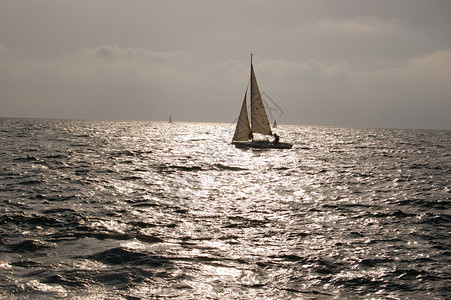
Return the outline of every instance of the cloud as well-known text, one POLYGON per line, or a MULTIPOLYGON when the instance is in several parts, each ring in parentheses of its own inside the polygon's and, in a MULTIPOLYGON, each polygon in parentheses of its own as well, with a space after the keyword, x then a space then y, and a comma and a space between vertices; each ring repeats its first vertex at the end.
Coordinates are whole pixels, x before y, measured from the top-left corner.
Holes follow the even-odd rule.
POLYGON ((191 66, 191 60, 189 55, 183 52, 158 52, 141 48, 122 48, 116 45, 104 45, 92 48, 83 48, 71 53, 67 53, 44 60, 9 60, 0 65, 1 82, 0 87, 5 96, 2 102, 2 109, 7 115, 17 116, 61 117, 120 119, 143 119, 152 118, 157 119, 160 114, 165 114, 169 103, 180 96, 173 87, 179 86, 182 90, 189 78, 189 70, 191 66))
MULTIPOLYGON (((158 52, 142 48, 122 48, 113 44, 90 48, 81 48, 76 51, 71 53, 67 53, 44 60, 40 59, 34 59, 14 60, 11 58, 3 63, 3 67, 8 66, 11 72, 10 75, 17 79, 21 76, 31 75, 46 74, 49 76, 54 76, 56 81, 60 81, 62 77, 80 76, 90 78, 94 77, 103 78, 109 78, 117 76, 136 76, 132 79, 143 78, 166 78, 171 75, 180 74, 184 70, 191 67, 192 62, 190 56, 184 52, 180 51, 176 52, 158 52)), ((2 51, 2 46, 0 43, 0 51, 2 51)), ((4 59, 7 59, 4 54, 4 59)))
POLYGON ((358 16, 353 18, 344 20, 340 19, 335 19, 331 18, 325 19, 320 20, 314 23, 313 28, 314 28, 322 32, 337 33, 351 34, 366 35, 370 34, 375 35, 391 33, 398 31, 401 26, 400 20, 394 19, 388 20, 384 20, 371 16, 358 16))
POLYGON ((444 76, 451 77, 451 50, 446 50, 444 51, 439 51, 425 56, 412 59, 406 65, 415 68, 419 71, 425 72, 429 75, 433 73, 439 76, 444 76))
POLYGON ((94 75, 109 78, 120 78, 128 82, 132 81, 137 82, 144 80, 154 81, 167 80, 177 80, 187 68, 191 66, 192 62, 190 56, 184 52, 180 51, 176 52, 158 52, 142 48, 122 48, 114 44, 109 45, 104 45, 92 48, 80 48, 74 53, 67 53, 56 59, 54 63, 68 71, 72 70, 74 74, 79 73, 79 75, 91 77, 94 75))
MULTIPOLYGON (((342 80, 350 70, 349 69, 349 64, 343 60, 327 65, 315 59, 312 59, 305 62, 301 62, 278 60, 265 60, 254 64, 256 73, 262 77, 262 79, 266 78, 270 81, 285 82, 301 81, 306 82, 319 81, 317 82, 336 80, 342 80)), ((236 75, 237 76, 249 73, 249 65, 246 65, 235 60, 231 60, 218 64, 225 72, 236 75)))
POLYGON ((431 53, 405 61, 402 65, 393 68, 378 70, 357 72, 354 77, 365 78, 370 81, 374 81, 386 87, 394 85, 398 85, 409 90, 418 90, 422 95, 426 90, 429 94, 428 99, 446 92, 451 98, 451 88, 448 83, 451 82, 451 50, 445 50, 431 53), (435 86, 435 90, 430 89, 435 86))
POLYGON ((96 60, 101 59, 108 60, 113 63, 114 62, 140 63, 172 65, 176 64, 179 65, 186 65, 192 62, 189 55, 181 51, 175 52, 158 52, 142 48, 121 48, 115 44, 110 44, 92 48, 80 48, 75 54, 71 53, 64 55, 65 58, 74 59, 89 59, 96 60))
POLYGON ((312 59, 302 63, 297 62, 275 61, 268 61, 261 63, 260 72, 266 73, 270 76, 275 76, 279 78, 279 80, 284 80, 311 81, 338 80, 345 77, 349 67, 347 62, 343 60, 329 65, 324 64, 314 59, 312 59))

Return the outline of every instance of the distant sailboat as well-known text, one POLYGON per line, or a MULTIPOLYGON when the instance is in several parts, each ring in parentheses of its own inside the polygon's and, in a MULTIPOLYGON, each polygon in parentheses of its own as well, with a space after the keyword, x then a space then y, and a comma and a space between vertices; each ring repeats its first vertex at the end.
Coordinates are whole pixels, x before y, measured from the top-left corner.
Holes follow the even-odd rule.
POLYGON ((249 121, 247 107, 247 88, 244 98, 239 117, 237 123, 235 132, 233 137, 232 142, 237 148, 265 148, 288 149, 292 147, 292 144, 288 143, 279 143, 277 135, 274 135, 275 139, 274 143, 266 140, 253 140, 253 133, 257 133, 265 135, 272 135, 271 129, 258 86, 252 63, 252 53, 251 55, 251 67, 250 90, 251 112, 251 124, 249 121))
POLYGON ((169 115, 169 123, 173 123, 172 120, 171 115, 169 115))
POLYGON ((274 120, 273 127, 273 128, 277 128, 277 124, 276 120, 274 120))

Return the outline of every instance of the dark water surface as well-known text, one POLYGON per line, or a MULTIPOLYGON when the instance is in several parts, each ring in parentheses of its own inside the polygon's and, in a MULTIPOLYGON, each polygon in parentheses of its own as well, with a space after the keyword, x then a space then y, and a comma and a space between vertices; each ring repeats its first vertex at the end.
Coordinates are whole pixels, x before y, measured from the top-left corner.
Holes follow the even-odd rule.
POLYGON ((295 142, 291 150, 239 150, 229 144, 235 125, 199 123, 104 122, 0 119, 0 299, 36 299, 40 298, 125 299, 173 298, 181 299, 326 299, 330 298, 431 299, 451 299, 451 131, 327 128, 292 126, 280 126, 275 130, 284 140, 295 142))

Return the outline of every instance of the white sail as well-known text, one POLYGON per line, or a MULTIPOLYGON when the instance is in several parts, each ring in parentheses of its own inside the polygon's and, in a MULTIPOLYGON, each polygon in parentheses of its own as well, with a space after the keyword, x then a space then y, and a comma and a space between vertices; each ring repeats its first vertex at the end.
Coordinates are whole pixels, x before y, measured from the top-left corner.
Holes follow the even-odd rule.
POLYGON ((241 109, 236 128, 233 139, 233 141, 245 141, 249 139, 250 135, 252 132, 249 121, 247 109, 247 88, 246 91, 241 109))
POLYGON ((251 65, 251 115, 252 131, 258 133, 266 135, 272 135, 271 127, 270 126, 261 96, 257 83, 256 78, 252 64, 251 65))

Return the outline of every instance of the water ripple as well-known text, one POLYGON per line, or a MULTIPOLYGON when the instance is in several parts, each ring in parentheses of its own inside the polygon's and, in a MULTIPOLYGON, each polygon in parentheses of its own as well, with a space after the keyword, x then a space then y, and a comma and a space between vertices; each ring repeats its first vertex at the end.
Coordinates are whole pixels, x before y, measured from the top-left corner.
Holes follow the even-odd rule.
POLYGON ((0 298, 95 298, 124 299, 173 298, 231 299, 270 298, 278 299, 357 298, 449 298, 451 282, 450 264, 451 192, 451 134, 447 131, 302 127, 280 125, 277 130, 283 138, 295 142, 291 150, 239 150, 229 143, 235 126, 228 124, 136 122, 109 122, 0 119, 2 146, 0 150, 0 298))

